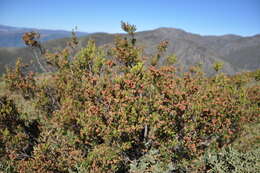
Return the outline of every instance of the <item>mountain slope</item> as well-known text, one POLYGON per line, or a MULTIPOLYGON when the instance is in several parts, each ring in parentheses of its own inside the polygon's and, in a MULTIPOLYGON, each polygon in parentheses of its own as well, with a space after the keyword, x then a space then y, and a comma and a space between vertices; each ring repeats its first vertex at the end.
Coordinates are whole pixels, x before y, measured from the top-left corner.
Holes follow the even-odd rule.
MULTIPOLYGON (((243 37, 235 35, 213 36, 203 36, 186 32, 180 29, 168 28, 161 28, 153 30, 140 32, 136 33, 137 43, 140 46, 144 47, 145 55, 151 55, 155 53, 157 44, 164 40, 169 40, 169 46, 165 55, 176 54, 178 59, 178 63, 186 69, 193 64, 202 63, 204 69, 208 74, 212 74, 213 72, 212 64, 217 61, 221 61, 224 62, 224 66, 223 71, 229 74, 233 74, 237 72, 255 70, 260 68, 260 35, 248 37, 243 37)), ((25 58, 25 61, 30 62, 32 55, 26 51, 30 49, 22 48, 10 48, 6 50, 3 47, 0 51, 0 59, 2 63, 0 65, 0 73, 3 73, 3 65, 8 64, 13 65, 18 56, 25 58)), ((97 33, 86 36, 79 37, 79 43, 80 47, 85 47, 89 39, 95 40, 98 46, 108 45, 112 46, 113 41, 116 34, 97 33)), ((66 46, 66 42, 68 38, 47 41, 44 45, 47 49, 55 50, 66 46)), ((35 63, 35 69, 38 71, 37 65, 35 63)))
MULTIPOLYGON (((10 26, 0 25, 0 47, 23 47, 24 45, 24 44, 21 38, 22 38, 22 35, 26 32, 35 31, 40 33, 41 35, 41 40, 42 42, 50 40, 62 38, 71 36, 71 32, 67 31, 59 30, 47 30, 43 29, 25 28, 12 27, 10 26)), ((77 35, 82 36, 89 34, 87 33, 81 32, 77 32, 77 35)))

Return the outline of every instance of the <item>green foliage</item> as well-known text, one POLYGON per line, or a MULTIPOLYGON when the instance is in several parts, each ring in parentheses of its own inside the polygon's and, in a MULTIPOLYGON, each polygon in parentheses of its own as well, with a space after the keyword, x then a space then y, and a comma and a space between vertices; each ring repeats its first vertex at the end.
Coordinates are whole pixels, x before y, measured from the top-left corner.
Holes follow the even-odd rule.
POLYGON ((260 151, 258 147, 256 150, 250 151, 245 153, 239 152, 232 148, 228 147, 226 148, 221 150, 220 152, 216 153, 207 153, 205 156, 205 163, 209 173, 224 173, 228 172, 233 173, 239 173, 244 172, 253 173, 260 172, 260 151))
POLYGON ((174 54, 167 56, 166 59, 166 65, 174 65, 177 61, 177 56, 174 54))
POLYGON ((221 62, 215 62, 213 65, 214 70, 217 72, 219 72, 223 67, 223 63, 221 62))
POLYGON ((92 73, 97 73, 101 72, 101 69, 105 61, 104 57, 104 53, 98 48, 96 46, 93 40, 90 40, 87 45, 87 47, 81 50, 77 55, 74 61, 73 62, 74 68, 78 68, 78 70, 86 70, 91 72, 92 73))
MULTIPOLYGON (((19 172, 143 172, 147 171, 158 172, 166 172, 172 170, 190 169, 188 165, 202 156, 209 150, 218 150, 232 143, 240 135, 243 124, 257 121, 259 113, 259 105, 255 103, 258 98, 253 97, 254 93, 259 92, 254 88, 245 88, 243 84, 234 82, 233 78, 222 74, 209 78, 205 77, 198 66, 191 68, 190 72, 184 73, 169 65, 175 62, 176 56, 170 56, 164 66, 159 63, 160 58, 166 51, 168 42, 164 41, 159 44, 155 56, 155 62, 148 63, 144 61, 142 49, 135 45, 134 33, 136 29, 133 25, 122 23, 122 28, 130 35, 123 38, 118 36, 115 40, 115 46, 111 48, 109 56, 105 55, 105 51, 95 45, 94 41, 89 41, 87 45, 74 56, 71 51, 67 48, 56 53, 48 53, 45 57, 49 64, 55 67, 56 71, 40 82, 35 82, 36 77, 27 73, 23 73, 19 62, 15 70, 8 70, 4 78, 8 89, 26 96, 36 109, 37 118, 19 118, 24 112, 19 112, 11 106, 11 110, 1 107, 4 113, 1 117, 2 125, 6 125, 6 115, 18 121, 15 125, 9 125, 16 130, 13 134, 7 126, 1 130, 1 152, 0 159, 5 161, 6 167, 10 167, 19 172), (20 157, 19 152, 24 152, 23 145, 28 145, 26 157, 20 157), (13 158, 17 160, 12 163, 13 158)), ((4 102, 4 106, 10 107, 9 103, 4 102)))
POLYGON ((255 73, 255 79, 256 81, 260 81, 260 70, 257 70, 255 73))
POLYGON ((130 171, 128 172, 135 173, 143 173, 148 172, 159 173, 163 173, 163 172, 167 173, 173 170, 173 168, 172 163, 163 162, 160 157, 158 150, 153 149, 147 152, 147 153, 137 160, 134 160, 130 165, 130 171))

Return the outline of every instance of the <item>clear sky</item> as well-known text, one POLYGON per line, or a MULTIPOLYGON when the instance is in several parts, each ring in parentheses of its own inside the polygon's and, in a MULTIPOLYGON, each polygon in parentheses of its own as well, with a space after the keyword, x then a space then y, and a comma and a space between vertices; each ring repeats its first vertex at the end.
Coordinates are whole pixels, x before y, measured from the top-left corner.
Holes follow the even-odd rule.
POLYGON ((0 24, 23 27, 31 27, 45 29, 61 29, 70 30, 77 25, 79 31, 94 32, 110 32, 108 33, 122 32, 120 28, 120 21, 122 20, 136 25, 138 31, 149 30, 161 27, 170 27, 183 29, 189 32, 196 33, 203 35, 211 35, 236 34, 246 36, 260 34, 260 0, 0 0, 0 24))

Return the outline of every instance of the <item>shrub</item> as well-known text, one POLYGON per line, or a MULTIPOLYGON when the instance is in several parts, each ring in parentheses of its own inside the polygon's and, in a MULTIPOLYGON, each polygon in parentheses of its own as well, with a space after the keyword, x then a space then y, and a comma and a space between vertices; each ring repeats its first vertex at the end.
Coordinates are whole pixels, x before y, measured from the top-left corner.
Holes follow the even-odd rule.
POLYGON ((6 84, 8 89, 12 91, 16 91, 22 95, 25 99, 33 98, 35 93, 36 85, 35 78, 34 80, 35 74, 36 73, 31 72, 27 72, 26 67, 28 66, 24 64, 23 64, 19 58, 16 63, 15 69, 13 69, 7 68, 6 72, 4 75, 4 80, 6 84))
POLYGON ((153 150, 149 150, 147 153, 137 160, 132 161, 132 162, 130 165, 130 171, 128 172, 135 173, 141 173, 150 172, 157 173, 170 172, 174 170, 172 163, 169 163, 167 164, 161 160, 160 155, 158 152, 158 150, 152 149, 153 150))
POLYGON ((245 153, 238 152, 238 151, 230 147, 221 150, 220 152, 216 153, 207 153, 205 156, 205 163, 208 170, 208 172, 217 173, 226 173, 224 172, 237 173, 245 172, 252 173, 259 172, 260 170, 260 152, 259 148, 252 151, 249 151, 245 153))
POLYGON ((257 70, 255 73, 255 79, 256 81, 260 81, 260 70, 257 70))
POLYGON ((0 170, 7 172, 15 172, 16 168, 15 165, 21 160, 30 158, 33 150, 34 145, 38 143, 37 139, 40 132, 38 126, 38 122, 35 120, 31 121, 27 121, 22 119, 19 112, 17 111, 16 106, 13 101, 4 96, 0 98, 0 157, 0 161, 1 165, 0 170))
MULTIPOLYGON (((108 55, 91 41, 74 56, 67 48, 57 53, 46 53, 45 56, 49 64, 53 65, 57 71, 51 74, 45 82, 36 83, 34 76, 28 76, 20 70, 20 63, 17 64, 16 70, 8 70, 5 78, 8 88, 27 96, 36 107, 40 115, 36 124, 24 119, 20 130, 23 135, 18 136, 24 142, 29 141, 31 147, 29 157, 23 158, 15 163, 16 167, 10 162, 11 158, 7 158, 8 165, 21 172, 114 172, 145 171, 153 169, 158 171, 172 169, 167 165, 177 165, 174 169, 179 170, 178 165, 191 162, 200 157, 208 150, 212 149, 217 150, 233 142, 240 135, 242 124, 255 119, 258 113, 246 89, 231 82, 232 78, 221 73, 211 78, 207 78, 198 67, 193 67, 190 72, 179 72, 175 66, 167 66, 176 61, 176 57, 170 57, 164 60, 163 56, 169 41, 163 41, 157 48, 157 53, 153 56, 156 60, 149 62, 144 61, 142 49, 136 46, 135 32, 136 27, 127 23, 122 23, 122 28, 130 35, 115 38, 115 45, 111 49, 108 55), (24 131, 30 127, 35 127, 38 135, 32 136, 38 142, 31 142, 32 138, 24 131), (151 158, 150 162, 146 158, 151 158)), ((10 146, 19 150, 18 141, 10 146)))

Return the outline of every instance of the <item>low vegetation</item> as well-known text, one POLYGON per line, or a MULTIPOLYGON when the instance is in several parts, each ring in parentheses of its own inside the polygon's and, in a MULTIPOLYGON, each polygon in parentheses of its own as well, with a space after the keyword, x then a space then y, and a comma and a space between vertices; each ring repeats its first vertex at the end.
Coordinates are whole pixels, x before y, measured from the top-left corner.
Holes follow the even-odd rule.
POLYGON ((243 144, 249 148, 242 152, 241 139, 252 123, 259 127, 260 103, 259 72, 230 76, 221 73, 222 64, 215 62, 216 76, 206 78, 199 65, 191 67, 189 72, 180 71, 174 64, 177 58, 173 55, 161 60, 169 44, 165 40, 158 45, 156 54, 150 58, 144 57, 142 49, 136 46, 135 31, 135 26, 122 22, 122 29, 128 33, 127 37, 116 37, 114 46, 107 51, 97 47, 92 40, 74 56, 73 50, 78 46, 75 37, 65 49, 52 53, 45 50, 43 56, 55 72, 40 76, 26 70, 27 67, 19 60, 14 69, 8 69, 3 78, 6 92, 1 92, 0 103, 0 171, 7 172, 51 172, 55 173, 112 172, 239 172, 259 172, 259 134, 250 135, 251 143, 243 144), (18 94, 21 98, 17 101, 18 94))

